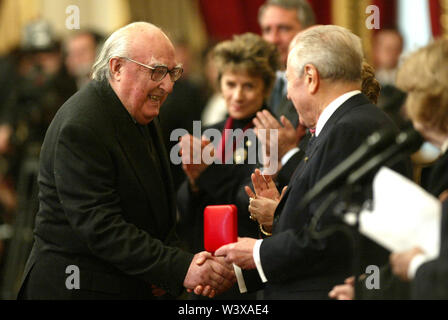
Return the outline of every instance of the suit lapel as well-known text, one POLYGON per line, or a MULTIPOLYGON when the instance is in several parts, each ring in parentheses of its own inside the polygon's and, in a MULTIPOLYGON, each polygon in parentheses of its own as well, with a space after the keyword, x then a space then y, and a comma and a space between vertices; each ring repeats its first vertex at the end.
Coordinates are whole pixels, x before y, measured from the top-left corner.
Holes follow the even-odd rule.
POLYGON ((291 182, 288 186, 288 188, 276 209, 274 215, 274 223, 281 218, 281 213, 284 208, 294 184, 299 183, 300 178, 305 170, 307 169, 307 165, 316 154, 322 144, 327 138, 335 124, 348 112, 354 107, 359 105, 370 104, 369 100, 362 94, 357 94, 346 101, 333 113, 324 126, 318 137, 316 137, 311 147, 305 150, 306 155, 303 161, 299 163, 299 164, 292 177, 291 182))
POLYGON ((137 178, 148 196, 149 202, 153 212, 155 213, 156 219, 158 214, 166 214, 168 210, 165 204, 169 202, 166 198, 164 202, 165 194, 166 194, 161 186, 163 183, 158 173, 155 165, 148 152, 147 143, 139 131, 138 128, 132 121, 128 121, 128 125, 122 123, 121 129, 116 131, 118 141, 132 167, 137 178))
POLYGON ((160 164, 162 168, 163 173, 162 171, 161 175, 164 180, 164 183, 167 190, 167 198, 168 202, 167 204, 169 209, 172 216, 173 221, 177 220, 176 219, 175 214, 175 206, 173 205, 176 201, 175 196, 175 191, 174 182, 172 177, 168 154, 163 141, 158 117, 148 125, 151 136, 152 134, 154 145, 155 145, 156 153, 159 158, 160 164))
MULTIPOLYGON (((161 180, 162 173, 158 173, 156 166, 149 153, 148 148, 148 143, 140 132, 138 127, 120 101, 108 83, 98 83, 99 89, 107 94, 107 98, 106 105, 108 105, 108 111, 114 123, 116 136, 117 140, 130 164, 137 178, 146 194, 153 213, 153 217, 158 223, 157 232, 164 230, 172 224, 163 225, 166 220, 162 215, 169 215, 170 219, 174 216, 175 212, 171 209, 169 204, 172 199, 172 195, 170 192, 167 199, 165 188, 159 187, 164 184, 161 180)), ((153 129, 156 131, 156 136, 153 140, 155 146, 158 154, 160 154, 161 145, 160 138, 157 134, 157 129, 153 129)), ((168 170, 166 164, 166 158, 160 159, 161 165, 163 170, 168 170)), ((167 183, 172 189, 172 184, 167 183)))

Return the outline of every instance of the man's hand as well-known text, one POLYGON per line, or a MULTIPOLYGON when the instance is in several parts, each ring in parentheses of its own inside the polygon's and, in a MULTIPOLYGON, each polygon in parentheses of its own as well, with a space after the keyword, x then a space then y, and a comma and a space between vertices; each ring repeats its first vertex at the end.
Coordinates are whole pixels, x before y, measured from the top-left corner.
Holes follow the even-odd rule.
POLYGON ((415 247, 409 250, 399 253, 392 253, 390 256, 390 263, 392 268, 392 272, 401 279, 405 281, 409 281, 408 274, 409 267, 410 263, 415 256, 419 254, 424 254, 424 252, 420 247, 415 247))
POLYGON ((282 195, 278 191, 276 186, 272 178, 272 176, 268 175, 263 175, 259 169, 255 169, 254 173, 251 176, 252 183, 254 187, 254 192, 247 185, 245 188, 246 193, 251 197, 256 198, 250 195, 254 194, 258 197, 262 197, 274 200, 280 201, 282 195))
POLYGON ((442 192, 439 196, 440 203, 441 202, 443 202, 448 199, 448 190, 446 190, 442 192))
POLYGON ((343 285, 338 285, 333 288, 329 293, 329 297, 333 299, 340 300, 353 300, 354 298, 354 283, 355 279, 352 275, 352 277, 350 277, 345 280, 343 285))
POLYGON ((251 219, 255 220, 262 225, 264 230, 271 233, 273 222, 274 214, 280 200, 283 196, 287 188, 285 186, 280 197, 281 198, 275 200, 256 195, 250 188, 246 186, 245 190, 248 195, 250 200, 248 209, 251 215, 251 219))
POLYGON ((222 256, 227 263, 233 263, 243 269, 255 269, 256 267, 255 262, 253 258, 253 248, 257 239, 247 238, 238 238, 238 242, 225 245, 219 248, 215 253, 216 256, 222 256))
POLYGON ((198 295, 208 296, 208 297, 212 298, 217 294, 219 294, 229 289, 236 280, 233 267, 225 262, 224 259, 215 257, 209 253, 204 251, 195 255, 191 263, 184 281, 184 286, 189 293, 193 291, 198 295))

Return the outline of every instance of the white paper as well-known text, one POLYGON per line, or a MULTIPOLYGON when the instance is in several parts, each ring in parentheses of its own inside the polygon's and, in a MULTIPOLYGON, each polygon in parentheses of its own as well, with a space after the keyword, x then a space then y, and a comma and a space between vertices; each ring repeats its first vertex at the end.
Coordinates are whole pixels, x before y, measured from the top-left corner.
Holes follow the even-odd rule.
MULTIPOLYGON (((417 246, 424 250, 430 259, 438 257, 440 248, 440 233, 441 205, 440 201, 416 184, 387 167, 382 167, 375 177, 373 184, 373 211, 363 210, 360 215, 360 232, 391 251, 396 252, 405 251, 417 246)), ((346 222, 351 224, 354 216, 346 215, 346 222)))

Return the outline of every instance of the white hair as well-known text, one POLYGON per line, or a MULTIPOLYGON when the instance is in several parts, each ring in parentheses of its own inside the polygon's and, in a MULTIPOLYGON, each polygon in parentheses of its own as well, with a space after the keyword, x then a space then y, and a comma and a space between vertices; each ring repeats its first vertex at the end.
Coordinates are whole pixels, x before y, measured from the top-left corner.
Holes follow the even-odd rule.
POLYGON ((303 73, 303 69, 306 64, 311 64, 318 70, 319 74, 322 79, 338 80, 353 82, 361 80, 361 76, 362 64, 364 55, 360 38, 348 30, 339 26, 329 25, 312 27, 298 34, 294 40, 288 59, 289 63, 293 62, 295 70, 300 77, 303 73))
POLYGON ((127 57, 129 54, 130 45, 132 40, 131 30, 136 28, 147 29, 160 29, 149 22, 134 22, 123 27, 117 30, 108 37, 103 46, 102 49, 95 62, 92 69, 92 79, 100 81, 110 78, 109 61, 114 57, 127 57))

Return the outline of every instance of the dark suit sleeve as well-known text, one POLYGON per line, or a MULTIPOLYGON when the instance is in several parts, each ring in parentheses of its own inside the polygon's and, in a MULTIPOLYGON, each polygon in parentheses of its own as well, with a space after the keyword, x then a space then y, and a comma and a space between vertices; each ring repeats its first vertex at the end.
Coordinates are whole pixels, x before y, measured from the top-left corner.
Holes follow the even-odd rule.
POLYGON ((277 186, 280 191, 286 186, 288 185, 294 173, 294 172, 299 164, 303 159, 305 155, 305 153, 302 149, 298 149, 300 150, 294 154, 285 164, 280 170, 278 173, 276 180, 277 186))
POLYGON ((448 273, 448 200, 445 200, 442 205, 441 230, 441 241, 440 254, 437 259, 424 263, 418 268, 414 279, 412 282, 412 298, 417 299, 448 299, 448 285, 447 281, 448 273))
POLYGON ((72 124, 62 127, 55 148, 55 153, 53 158, 55 181, 58 195, 69 223, 81 241, 85 242, 93 254, 127 274, 136 276, 166 289, 175 295, 180 294, 184 278, 192 259, 192 255, 175 248, 165 246, 161 241, 151 237, 148 233, 125 221, 122 214, 119 197, 116 190, 114 173, 115 169, 113 161, 106 148, 99 140, 100 138, 89 128, 78 125, 72 124))
MULTIPOLYGON (((264 240, 260 248, 260 256, 263 269, 269 282, 283 282, 300 277, 305 277, 315 274, 325 274, 337 271, 338 266, 342 270, 342 265, 350 266, 347 261, 351 261, 351 250, 352 246, 351 239, 340 232, 336 232, 322 239, 314 239, 308 230, 310 222, 315 213, 326 198, 335 189, 332 189, 313 200, 306 211, 295 213, 298 221, 303 221, 296 229, 292 224, 291 228, 264 240)), ((307 183, 312 186, 348 156, 362 143, 372 130, 360 128, 356 122, 350 123, 346 122, 334 128, 323 144, 319 146, 322 157, 318 159, 314 158, 306 169, 306 178, 308 182, 300 182, 307 183)), ((330 206, 319 220, 318 230, 322 230, 330 226, 337 224, 344 226, 334 215, 330 206)), ((289 193, 287 201, 295 201, 298 207, 303 194, 293 194, 289 193)), ((303 188, 304 193, 308 190, 303 188)))
POLYGON ((448 272, 448 259, 445 256, 425 263, 418 268, 414 279, 412 282, 412 298, 421 300, 432 299, 430 300, 444 299, 448 299, 448 286, 447 282, 448 272))

